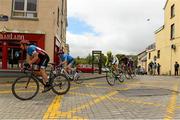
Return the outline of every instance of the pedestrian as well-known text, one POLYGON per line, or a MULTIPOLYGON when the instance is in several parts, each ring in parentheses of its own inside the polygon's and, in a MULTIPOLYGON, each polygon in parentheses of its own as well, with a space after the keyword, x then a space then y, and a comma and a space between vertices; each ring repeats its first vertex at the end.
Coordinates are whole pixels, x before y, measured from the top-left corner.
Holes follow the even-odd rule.
POLYGON ((174 65, 175 71, 175 76, 178 76, 179 65, 177 61, 176 61, 174 65))
POLYGON ((155 61, 153 64, 153 75, 157 74, 156 73, 157 65, 155 61))
POLYGON ((157 65, 157 72, 159 76, 160 74, 160 68, 161 66, 158 62, 157 65))

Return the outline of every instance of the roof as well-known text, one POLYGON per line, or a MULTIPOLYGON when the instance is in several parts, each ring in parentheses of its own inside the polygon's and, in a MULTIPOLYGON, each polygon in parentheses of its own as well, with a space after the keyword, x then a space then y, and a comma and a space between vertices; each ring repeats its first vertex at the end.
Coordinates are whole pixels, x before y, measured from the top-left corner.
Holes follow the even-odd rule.
POLYGON ((160 32, 160 31, 164 29, 164 25, 162 26, 155 31, 154 33, 156 34, 160 32))
POLYGON ((156 44, 154 43, 150 45, 146 48, 146 52, 147 51, 155 50, 156 46, 156 44))
POLYGON ((146 50, 143 51, 138 54, 138 56, 146 52, 146 50))

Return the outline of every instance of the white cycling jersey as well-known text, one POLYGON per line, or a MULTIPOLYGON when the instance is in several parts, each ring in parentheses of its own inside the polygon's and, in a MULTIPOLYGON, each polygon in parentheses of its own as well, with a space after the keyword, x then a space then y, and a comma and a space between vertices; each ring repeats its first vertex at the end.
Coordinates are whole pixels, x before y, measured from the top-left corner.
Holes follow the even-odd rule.
POLYGON ((117 57, 115 55, 113 58, 112 64, 115 65, 119 65, 119 61, 117 57))

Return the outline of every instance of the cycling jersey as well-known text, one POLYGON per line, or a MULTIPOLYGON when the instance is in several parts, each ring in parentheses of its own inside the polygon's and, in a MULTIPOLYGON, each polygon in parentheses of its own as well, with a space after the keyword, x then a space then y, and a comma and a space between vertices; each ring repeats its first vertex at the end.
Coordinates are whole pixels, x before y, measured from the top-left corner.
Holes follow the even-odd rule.
POLYGON ((47 53, 45 53, 47 52, 42 49, 34 45, 30 45, 30 47, 29 45, 27 49, 27 53, 29 56, 33 56, 33 54, 38 53, 38 57, 39 59, 35 62, 38 66, 42 68, 46 68, 48 63, 50 59, 47 53))
POLYGON ((30 45, 29 47, 28 45, 27 51, 28 55, 32 56, 33 54, 37 52, 38 53, 42 55, 47 55, 46 51, 45 51, 42 49, 34 45, 30 45))
POLYGON ((113 61, 112 64, 115 65, 119 65, 119 61, 117 57, 115 57, 117 56, 113 57, 113 61))
POLYGON ((59 56, 62 62, 63 61, 67 61, 68 64, 72 63, 74 60, 75 59, 71 56, 67 54, 62 54, 64 55, 59 55, 59 56))

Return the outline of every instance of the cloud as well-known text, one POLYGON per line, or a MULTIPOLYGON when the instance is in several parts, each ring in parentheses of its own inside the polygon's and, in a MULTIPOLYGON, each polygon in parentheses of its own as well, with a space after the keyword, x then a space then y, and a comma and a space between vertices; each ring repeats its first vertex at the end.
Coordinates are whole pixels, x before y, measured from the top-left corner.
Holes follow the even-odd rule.
MULTIPOLYGON (((80 20, 90 26, 93 31, 81 34, 74 34, 68 30, 67 35, 67 42, 70 46, 70 53, 74 56, 87 56, 93 50, 102 50, 104 53, 109 50, 112 50, 114 54, 120 53, 129 54, 136 54, 142 51, 150 44, 154 42, 154 31, 160 27, 163 23, 163 8, 165 4, 165 0, 157 1, 159 0, 68 0, 68 17, 72 17, 72 18, 80 20), (98 35, 93 34, 98 32, 98 35)), ((73 26, 69 26, 70 30, 73 26)))

